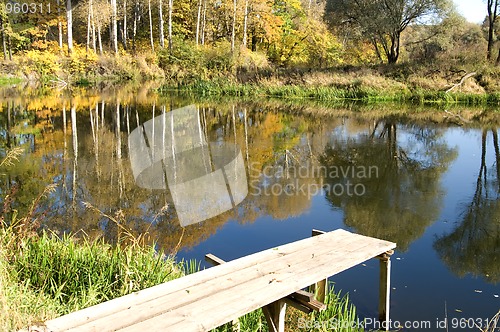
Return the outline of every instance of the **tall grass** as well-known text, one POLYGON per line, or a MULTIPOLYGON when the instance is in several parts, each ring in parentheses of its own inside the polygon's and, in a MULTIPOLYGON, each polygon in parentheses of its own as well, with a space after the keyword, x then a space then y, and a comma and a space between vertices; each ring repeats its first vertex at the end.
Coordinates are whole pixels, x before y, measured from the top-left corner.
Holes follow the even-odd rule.
POLYGON ((402 102, 422 105, 437 104, 447 105, 452 104, 457 104, 470 106, 489 105, 500 105, 500 93, 489 93, 479 94, 473 93, 453 92, 447 93, 439 90, 405 89, 387 89, 361 85, 335 86, 323 86, 288 84, 282 84, 278 82, 271 84, 244 84, 225 79, 215 79, 210 81, 204 80, 198 80, 184 85, 172 86, 167 84, 159 90, 163 92, 175 90, 203 96, 224 96, 247 97, 264 97, 294 99, 312 99, 326 102, 348 100, 360 101, 365 103, 384 102, 402 102))
POLYGON ((181 266, 170 257, 166 257, 156 252, 153 247, 111 246, 100 240, 79 239, 69 236, 57 237, 53 234, 45 233, 37 237, 19 238, 12 228, 1 228, 0 233, 1 240, 0 253, 0 303, 2 307, 0 318, 0 330, 7 331, 15 329, 90 306, 108 300, 177 278, 184 274, 181 266))

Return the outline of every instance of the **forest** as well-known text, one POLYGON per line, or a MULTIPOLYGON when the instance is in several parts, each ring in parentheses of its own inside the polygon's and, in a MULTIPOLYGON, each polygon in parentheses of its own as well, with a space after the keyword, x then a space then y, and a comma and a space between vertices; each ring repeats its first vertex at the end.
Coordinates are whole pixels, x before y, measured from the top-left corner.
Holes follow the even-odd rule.
POLYGON ((0 17, 3 60, 0 67, 0 76, 4 81, 15 78, 62 84, 89 84, 105 80, 119 81, 164 78, 173 84, 182 85, 193 82, 223 79, 235 83, 250 83, 286 85, 363 86, 397 90, 414 89, 447 91, 459 86, 462 91, 470 93, 492 93, 498 89, 500 56, 499 5, 498 0, 488 0, 483 24, 470 23, 458 13, 451 0, 362 0, 353 2, 345 0, 80 0, 44 0, 38 3, 27 0, 4 0, 0 5, 0 17))

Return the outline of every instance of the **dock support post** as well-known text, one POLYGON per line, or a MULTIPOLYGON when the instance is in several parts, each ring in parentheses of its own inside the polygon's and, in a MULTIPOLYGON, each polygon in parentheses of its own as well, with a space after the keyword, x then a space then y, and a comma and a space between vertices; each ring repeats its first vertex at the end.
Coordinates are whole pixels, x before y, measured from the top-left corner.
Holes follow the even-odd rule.
MULTIPOLYGON (((316 295, 316 300, 317 300, 324 303, 327 291, 327 289, 328 279, 326 278, 320 281, 319 281, 310 287, 310 291, 316 295)), ((325 233, 326 232, 314 229, 312 231, 312 237, 317 236, 325 233)))
POLYGON ((393 253, 392 250, 380 255, 376 257, 380 260, 380 268, 379 303, 379 320, 381 324, 385 331, 389 331, 390 313, 390 278, 391 264, 390 257, 393 253))
POLYGON ((262 308, 270 332, 284 332, 285 325, 286 303, 282 300, 278 300, 262 308))

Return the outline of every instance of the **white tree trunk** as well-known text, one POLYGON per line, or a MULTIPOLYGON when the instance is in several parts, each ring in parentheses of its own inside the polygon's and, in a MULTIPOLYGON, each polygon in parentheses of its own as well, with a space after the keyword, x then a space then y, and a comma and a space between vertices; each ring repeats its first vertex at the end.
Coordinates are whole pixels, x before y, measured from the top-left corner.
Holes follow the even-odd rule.
POLYGON ((234 0, 233 3, 233 17, 232 24, 231 43, 231 51, 234 51, 235 41, 235 36, 236 20, 237 4, 237 0, 234 0))
POLYGON ((207 8, 206 4, 206 0, 203 0, 203 6, 202 23, 201 40, 201 44, 204 45, 205 43, 205 39, 206 21, 206 12, 207 8))
POLYGON ((115 53, 116 55, 118 52, 118 43, 117 14, 117 5, 116 0, 111 0, 112 13, 111 20, 111 36, 112 46, 115 53))
POLYGON ((202 4, 202 0, 199 0, 198 5, 197 16, 196 33, 196 45, 200 44, 199 43, 200 29, 201 16, 202 4))
POLYGON ((92 23, 92 47, 94 51, 95 53, 96 51, 96 30, 94 17, 93 12, 93 6, 92 8, 92 15, 91 19, 92 23))
POLYGON ((154 51, 154 43, 153 34, 152 17, 151 4, 151 0, 148 0, 148 7, 149 23, 150 35, 150 39, 151 49, 153 53, 154 51))
POLYGON ((168 40, 169 46, 168 44, 169 50, 170 54, 171 53, 173 49, 172 32, 172 20, 173 4, 173 0, 169 0, 169 4, 168 21, 168 40))
POLYGON ((73 48, 73 39, 72 26, 73 22, 72 17, 72 5, 71 0, 65 0, 67 1, 66 6, 67 28, 67 32, 68 52, 72 54, 73 48))
POLYGON ((159 0, 159 21, 160 19, 159 25, 159 29, 160 47, 163 49, 165 45, 164 44, 164 23, 162 7, 163 0, 159 0))
POLYGON ((87 25, 87 30, 86 49, 86 53, 88 53, 90 43, 91 27, 91 23, 92 11, 91 13, 92 5, 92 0, 89 0, 88 6, 87 25))
POLYGON ((58 19, 58 35, 59 49, 62 50, 63 48, 63 32, 62 23, 60 15, 60 0, 57 0, 58 19))
POLYGON ((99 52, 102 56, 103 52, 102 44, 101 31, 101 26, 99 22, 98 21, 97 28, 97 33, 99 49, 99 52))
POLYGON ((127 47, 127 37, 128 39, 127 32, 127 1, 125 0, 123 2, 123 10, 124 14, 123 23, 123 43, 125 50, 127 47))
POLYGON ((247 36, 248 18, 248 0, 245 0, 244 17, 243 36, 242 42, 245 47, 247 46, 247 40, 248 36, 247 36))

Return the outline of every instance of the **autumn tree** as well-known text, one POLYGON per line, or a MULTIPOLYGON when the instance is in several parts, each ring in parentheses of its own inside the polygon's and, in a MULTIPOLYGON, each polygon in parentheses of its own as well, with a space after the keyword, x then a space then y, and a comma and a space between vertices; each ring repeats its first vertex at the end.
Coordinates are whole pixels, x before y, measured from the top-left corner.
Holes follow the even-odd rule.
POLYGON ((116 0, 112 0, 110 1, 111 5, 111 34, 112 46, 115 53, 118 53, 118 49, 117 28, 117 5, 116 0))
POLYGON ((72 1, 70 0, 66 0, 66 8, 67 28, 67 34, 68 52, 71 53, 73 52, 73 12, 72 1))
POLYGON ((487 52, 487 59, 491 61, 492 55, 494 42, 495 28, 495 23, 497 19, 499 6, 498 0, 487 0, 487 10, 488 14, 487 16, 488 32, 487 43, 488 41, 487 52))
POLYGON ((0 3, 0 26, 2 41, 2 46, 4 58, 5 61, 7 58, 6 34, 5 32, 6 28, 7 14, 5 9, 5 5, 2 1, 2 3, 0 3))
POLYGON ((477 51, 481 49, 486 49, 486 41, 484 37, 483 32, 478 24, 468 22, 464 17, 455 12, 451 12, 440 24, 432 25, 412 25, 402 39, 405 47, 405 60, 410 59, 413 61, 432 62, 455 63, 460 64, 477 63, 483 60, 484 54, 477 51))
POLYGON ((341 0, 327 0, 326 16, 333 24, 344 24, 349 23, 353 24, 360 29, 373 45, 377 53, 384 55, 388 63, 396 63, 400 54, 400 41, 402 32, 406 30, 408 26, 420 20, 425 20, 429 21, 432 17, 439 17, 444 9, 449 7, 449 0, 361 0, 357 1, 341 0))

